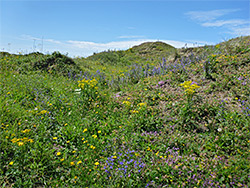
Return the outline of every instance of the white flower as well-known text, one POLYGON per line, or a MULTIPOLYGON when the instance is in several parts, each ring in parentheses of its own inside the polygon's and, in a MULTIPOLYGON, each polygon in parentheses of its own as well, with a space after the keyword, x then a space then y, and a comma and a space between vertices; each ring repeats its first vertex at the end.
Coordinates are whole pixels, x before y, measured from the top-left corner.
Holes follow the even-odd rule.
POLYGON ((217 131, 220 132, 223 130, 220 128, 218 128, 217 131))
POLYGON ((76 89, 73 91, 77 92, 74 94, 81 94, 81 87, 80 89, 76 89))

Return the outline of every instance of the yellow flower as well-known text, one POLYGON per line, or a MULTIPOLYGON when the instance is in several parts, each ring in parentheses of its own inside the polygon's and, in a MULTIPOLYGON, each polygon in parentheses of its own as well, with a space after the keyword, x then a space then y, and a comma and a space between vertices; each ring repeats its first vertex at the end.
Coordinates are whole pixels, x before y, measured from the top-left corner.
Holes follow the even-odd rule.
POLYGON ((42 114, 48 113, 48 111, 44 110, 43 110, 39 113, 42 114))
POLYGON ((139 111, 137 110, 133 110, 130 112, 135 113, 139 113, 139 111))
POLYGON ((60 159, 61 162, 65 161, 64 160, 64 158, 60 159))
POLYGON ((18 142, 18 146, 20 146, 24 145, 24 142, 18 142))
POLYGON ((98 133, 101 133, 101 131, 98 131, 98 133))
POLYGON ((20 132, 25 133, 31 132, 30 131, 30 129, 26 129, 20 132))
POLYGON ((97 138, 97 135, 92 135, 92 136, 94 139, 97 138))
POLYGON ((82 163, 82 161, 78 161, 77 164, 78 165, 82 163))
POLYGON ((53 140, 56 140, 57 138, 58 137, 53 137, 53 140))
POLYGON ((76 164, 74 162, 70 162, 71 167, 72 166, 76 164))
POLYGON ((116 156, 111 157, 115 159, 118 157, 116 156))
POLYGON ((87 131, 86 127, 83 131, 83 133, 87 131))
POLYGON ((14 162, 12 160, 9 164, 9 165, 13 165, 14 162))
POLYGON ((57 156, 60 156, 61 154, 61 152, 57 152, 57 156))
POLYGON ((14 138, 11 140, 13 144, 14 143, 15 143, 19 140, 16 138, 14 138))
POLYGON ((97 162, 93 164, 97 165, 95 166, 99 165, 99 162, 97 162))
POLYGON ((128 106, 130 106, 132 104, 128 101, 123 101, 122 104, 124 104, 128 106))
POLYGON ((143 107, 141 106, 146 106, 146 103, 139 103, 137 106, 143 107))

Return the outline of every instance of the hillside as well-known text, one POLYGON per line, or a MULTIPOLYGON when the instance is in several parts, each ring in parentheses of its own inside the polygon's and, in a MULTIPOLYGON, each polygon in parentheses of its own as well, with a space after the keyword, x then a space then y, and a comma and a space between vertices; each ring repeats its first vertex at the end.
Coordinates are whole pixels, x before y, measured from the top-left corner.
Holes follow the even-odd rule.
POLYGON ((6 187, 160 187, 250 187, 249 149, 250 145, 250 36, 236 38, 211 46, 177 49, 160 42, 142 44, 123 51, 110 51, 98 53, 86 58, 70 58, 57 52, 50 55, 35 53, 27 55, 13 55, 6 53, 0 53, 0 154, 0 185, 6 187))

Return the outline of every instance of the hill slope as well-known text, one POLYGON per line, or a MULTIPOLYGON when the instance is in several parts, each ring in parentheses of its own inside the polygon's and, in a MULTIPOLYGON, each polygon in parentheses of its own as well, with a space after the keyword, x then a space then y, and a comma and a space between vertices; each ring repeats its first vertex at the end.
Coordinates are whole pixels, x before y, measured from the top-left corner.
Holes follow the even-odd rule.
MULTIPOLYGON (((41 54, 34 54, 23 56, 6 54, 0 58, 0 184, 5 187, 166 187, 249 187, 250 165, 249 167, 250 129, 250 36, 233 39, 216 45, 197 48, 178 49, 176 57, 172 60, 153 58, 145 59, 144 63, 142 56, 137 63, 126 58, 129 63, 125 64, 116 63, 112 61, 108 63, 97 59, 80 58, 72 60, 58 54, 45 56, 41 54), (19 71, 29 67, 33 67, 38 62, 47 65, 39 70, 19 71), (49 71, 55 66, 60 67, 53 72, 49 71), (70 74, 74 69, 78 69, 75 75, 70 74)), ((137 52, 106 52, 113 55, 119 53, 130 54, 139 59, 140 53, 145 49, 149 50, 144 55, 155 49, 149 44, 133 48, 137 52)))

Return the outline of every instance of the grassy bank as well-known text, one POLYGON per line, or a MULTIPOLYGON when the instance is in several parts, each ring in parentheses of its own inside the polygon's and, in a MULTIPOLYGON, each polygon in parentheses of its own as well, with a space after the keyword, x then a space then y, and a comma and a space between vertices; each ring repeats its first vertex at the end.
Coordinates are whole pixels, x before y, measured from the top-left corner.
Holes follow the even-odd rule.
POLYGON ((250 187, 250 181, 250 148, 250 86, 250 36, 233 39, 213 46, 183 49, 176 49, 159 43, 152 47, 152 43, 124 51, 108 51, 85 58, 70 58, 57 52, 50 55, 35 53, 27 55, 13 55, 1 52, 0 65, 0 123, 0 184, 4 187, 250 187))

